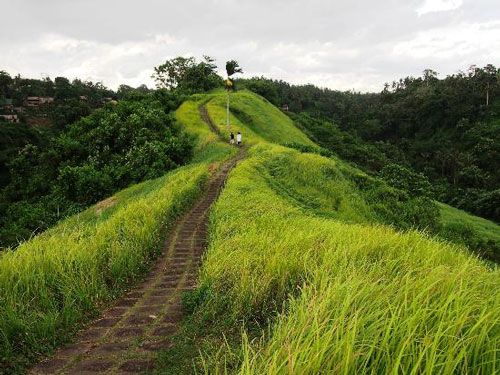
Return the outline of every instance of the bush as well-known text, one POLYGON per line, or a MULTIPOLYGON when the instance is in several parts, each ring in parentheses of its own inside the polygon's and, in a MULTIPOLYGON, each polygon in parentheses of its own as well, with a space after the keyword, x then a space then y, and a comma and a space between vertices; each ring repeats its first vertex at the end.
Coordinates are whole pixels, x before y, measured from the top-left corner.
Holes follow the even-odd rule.
POLYGON ((432 187, 429 181, 425 175, 413 171, 400 165, 391 163, 382 168, 378 175, 378 176, 384 180, 390 185, 398 189, 406 191, 411 195, 417 197, 428 197, 432 196, 432 187))
POLYGON ((500 262, 500 245, 491 239, 482 238, 480 234, 468 223, 451 222, 443 225, 438 234, 444 238, 455 243, 460 243, 466 246, 471 250, 482 257, 498 263, 500 262))

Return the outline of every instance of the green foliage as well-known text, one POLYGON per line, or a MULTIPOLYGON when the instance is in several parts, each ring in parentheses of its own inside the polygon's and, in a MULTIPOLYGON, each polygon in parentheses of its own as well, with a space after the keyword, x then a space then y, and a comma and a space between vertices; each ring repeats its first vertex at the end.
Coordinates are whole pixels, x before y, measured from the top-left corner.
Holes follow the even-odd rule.
POLYGON ((12 99, 14 106, 21 106, 24 100, 29 96, 52 97, 55 99, 54 106, 71 101, 77 102, 81 100, 81 97, 85 97, 85 103, 91 107, 94 108, 100 105, 103 99, 114 96, 114 92, 108 89, 99 82, 83 81, 76 79, 71 82, 66 77, 56 77, 53 81, 49 77, 40 80, 36 79, 23 78, 19 75, 12 78, 8 73, 0 70, 0 99, 5 98, 12 99))
POLYGON ((499 272, 458 248, 431 239, 417 232, 400 233, 380 225, 357 224, 373 220, 372 204, 364 202, 363 194, 343 179, 343 165, 311 154, 299 154, 280 148, 259 146, 251 149, 251 157, 234 170, 212 214, 212 238, 201 274, 201 288, 210 290, 194 297, 203 299, 196 311, 224 333, 240 332, 240 348, 231 346, 212 348, 204 354, 205 371, 211 373, 227 371, 244 374, 267 373, 378 373, 401 372, 453 373, 457 372, 490 373, 497 371, 498 315, 500 311, 499 272), (262 333, 256 335, 245 328, 260 321, 262 333), (318 210, 332 212, 332 216, 318 215, 318 210))
POLYGON ((218 87, 222 87, 222 79, 216 72, 217 67, 214 59, 205 55, 203 61, 199 62, 193 57, 186 58, 182 57, 178 57, 168 60, 164 63, 154 68, 155 73, 153 75, 158 88, 165 88, 169 90, 175 89, 183 93, 191 94, 199 92, 206 92, 218 87))
POLYGON ((441 220, 441 224, 438 234, 441 237, 453 242, 465 245, 470 249, 485 258, 500 264, 500 231, 498 225, 479 217, 468 214, 465 212, 444 204, 439 203, 441 220))
MULTIPOLYGON (((331 149, 319 148, 286 116, 262 97, 243 91, 233 95, 232 127, 244 134, 244 142, 251 146, 248 157, 232 173, 210 217, 210 243, 200 277, 201 287, 184 298, 184 304, 192 314, 190 325, 203 350, 203 358, 194 360, 207 372, 256 373, 365 373, 384 372, 427 373, 495 373, 498 369, 498 317, 500 312, 498 270, 468 253, 465 248, 428 237, 441 230, 442 237, 455 237, 455 242, 472 243, 479 233, 494 233, 498 225, 444 210, 428 197, 428 186, 422 176, 401 165, 388 167, 381 173, 399 189, 366 174, 334 156, 331 149), (454 224, 450 217, 466 220, 464 225, 454 224), (275 146, 270 141, 292 147, 275 146)), ((150 259, 156 255, 162 232, 197 194, 212 165, 235 153, 234 147, 221 143, 200 118, 198 105, 205 104, 217 127, 224 129, 225 93, 218 92, 192 96, 176 111, 175 117, 195 139, 196 163, 156 180, 136 185, 93 207, 0 257, 0 355, 10 369, 62 342, 145 269, 150 259)), ((172 90, 161 90, 150 97, 135 93, 115 107, 111 105, 81 120, 61 135, 49 150, 28 146, 16 161, 26 173, 13 176, 18 188, 8 190, 10 195, 54 194, 76 206, 98 199, 99 192, 113 185, 159 173, 176 155, 184 157, 181 139, 187 139, 167 113, 177 103, 172 90), (42 183, 49 170, 58 188, 42 183), (36 177, 33 184, 22 187, 26 176, 36 177)), ((162 356, 162 365, 180 371, 189 371, 191 363, 182 353, 198 353, 195 341, 186 341, 184 346, 162 356)), ((337 127, 330 134, 351 138, 368 155, 360 136, 337 127)), ((377 133, 379 124, 372 122, 362 136, 377 133)), ((313 128, 320 128, 322 123, 312 117, 305 120, 313 128)), ((20 212, 30 208, 19 203, 20 212)))
POLYGON ((387 156, 376 147, 361 140, 358 136, 342 130, 334 123, 327 120, 322 120, 304 113, 299 114, 289 113, 290 117, 295 123, 301 129, 320 146, 334 153, 343 159, 354 162, 357 165, 370 172, 375 172, 381 169, 388 161, 387 156))
POLYGON ((4 217, 3 224, 0 228, 0 246, 16 245, 13 239, 23 239, 29 233, 45 230, 67 214, 74 212, 75 208, 88 206, 131 184, 147 179, 155 178, 187 162, 192 156, 192 140, 167 113, 176 103, 169 94, 158 94, 164 104, 147 96, 138 97, 127 101, 121 101, 115 105, 110 104, 86 117, 82 118, 42 148, 28 144, 8 164, 10 182, 3 190, 0 210, 4 217), (34 207, 27 221, 21 214, 30 210, 21 211, 9 209, 9 205, 20 202, 22 207, 34 207), (46 201, 67 202, 63 205, 48 205, 42 209, 37 202, 42 198, 46 201), (18 228, 19 233, 13 235, 13 228, 18 228))
POLYGON ((20 124, 4 123, 0 122, 0 188, 8 184, 10 178, 7 165, 17 154, 19 150, 26 146, 27 144, 40 145, 46 144, 49 134, 43 129, 34 129, 29 127, 24 124, 20 124))
POLYGON ((238 62, 234 60, 231 60, 226 62, 226 67, 227 79, 225 83, 225 86, 228 91, 235 91, 236 89, 235 80, 231 77, 235 74, 239 73, 243 73, 243 71, 241 67, 240 68, 238 62))
POLYGON ((432 187, 426 176, 420 173, 417 173, 409 169, 397 164, 386 164, 379 173, 378 176, 384 180, 390 185, 398 189, 406 191, 412 196, 421 197, 432 197, 432 187))
POLYGON ((243 81, 242 86, 255 93, 265 98, 275 106, 280 106, 280 100, 277 87, 273 83, 273 82, 263 77, 260 78, 255 78, 248 80, 243 81))
POLYGON ((490 64, 481 69, 473 65, 468 72, 460 72, 442 79, 437 79, 437 73, 429 69, 425 70, 422 77, 407 77, 386 85, 385 89, 379 94, 364 94, 321 89, 310 85, 294 86, 285 82, 259 78, 239 80, 239 84, 262 95, 274 104, 280 106, 286 104, 291 112, 291 116, 319 145, 356 164, 367 172, 377 173, 388 163, 395 163, 425 175, 433 185, 437 198, 473 213, 499 221, 498 201, 496 191, 500 183, 500 170, 497 163, 500 158, 500 143, 497 138, 500 131, 500 86, 498 82, 498 69, 490 64))
POLYGON ((138 278, 147 270, 151 260, 160 254, 165 232, 200 193, 208 174, 208 164, 199 164, 181 168, 158 179, 148 181, 118 193, 107 201, 66 220, 39 236, 19 246, 17 250, 0 253, 0 371, 11 373, 27 364, 41 354, 47 354, 56 346, 68 340, 82 324, 95 317, 104 304, 123 292, 124 288, 138 278))
POLYGON ((237 73, 243 73, 243 71, 241 67, 239 66, 238 62, 234 60, 231 60, 226 62, 226 72, 228 77, 230 77, 237 73))
MULTIPOLYGON (((388 185, 384 180, 370 176, 336 158, 330 151, 306 142, 288 141, 286 145, 299 151, 269 145, 268 141, 281 142, 265 132, 280 132, 286 138, 285 122, 256 120, 268 116, 268 107, 260 107, 258 96, 246 97, 241 105, 241 92, 234 96, 237 108, 232 123, 255 146, 249 149, 250 156, 232 172, 211 216, 211 239, 202 270, 199 289, 184 298, 184 306, 193 314, 183 328, 175 346, 160 356, 160 373, 315 373, 328 372, 358 373, 413 372, 417 373, 494 372, 498 369, 497 355, 499 298, 498 270, 472 256, 463 247, 430 238, 430 234, 445 237, 445 232, 474 251, 473 240, 481 235, 493 242, 498 226, 488 221, 459 212, 430 200, 426 178, 406 167, 394 166, 383 171, 403 190, 388 185), (465 220, 470 229, 464 231, 453 224, 454 220, 465 220), (191 359, 192 352, 201 352, 200 358, 191 359), (416 227, 427 233, 415 232, 416 227)), ((188 127, 202 136, 209 129, 200 122, 196 106, 192 103, 181 106, 183 117, 191 119, 188 127)), ((200 102, 207 101, 210 114, 223 128, 224 108, 213 96, 200 96, 200 102)))

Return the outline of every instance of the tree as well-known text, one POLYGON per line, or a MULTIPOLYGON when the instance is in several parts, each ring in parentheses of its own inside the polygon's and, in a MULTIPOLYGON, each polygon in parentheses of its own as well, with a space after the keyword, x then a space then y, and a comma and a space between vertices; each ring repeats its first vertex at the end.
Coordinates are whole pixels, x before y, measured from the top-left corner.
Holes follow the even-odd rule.
POLYGON ((484 74, 485 87, 486 95, 486 106, 489 106, 490 100, 490 92, 493 86, 497 83, 498 75, 497 69, 491 64, 489 64, 485 66, 483 70, 484 74))
POLYGON ((73 90, 73 88, 70 82, 67 78, 63 77, 57 77, 54 79, 55 89, 55 98, 60 100, 69 99, 73 97, 75 97, 73 90))
POLYGON ((238 73, 243 73, 243 71, 241 67, 239 66, 238 62, 234 60, 231 60, 226 62, 226 70, 228 77, 230 77, 235 74, 238 73))
POLYGON ((8 73, 4 71, 0 71, 0 98, 4 98, 8 96, 9 92, 10 85, 11 85, 13 81, 11 77, 8 73))
POLYGON ((198 63, 194 57, 184 58, 186 57, 178 57, 168 60, 164 63, 154 68, 155 73, 152 76, 156 83, 157 88, 165 88, 169 90, 176 90, 190 93, 201 92, 205 92, 222 85, 222 79, 216 72, 217 67, 214 59, 208 56, 204 56, 202 61, 198 63))
POLYGON ((438 73, 435 71, 431 69, 425 69, 423 72, 423 77, 424 81, 426 84, 426 86, 429 86, 430 83, 437 81, 437 77, 438 73))
POLYGON ((185 58, 180 56, 169 60, 155 68, 154 69, 155 72, 152 77, 155 80, 157 88, 166 88, 171 90, 177 87, 186 73, 187 69, 193 65, 195 61, 194 57, 185 58))
POLYGON ((378 176, 386 181, 390 185, 396 188, 408 192, 411 196, 420 197, 418 196, 428 197, 432 197, 432 187, 427 178, 423 174, 415 172, 398 164, 388 164, 379 172, 378 176))

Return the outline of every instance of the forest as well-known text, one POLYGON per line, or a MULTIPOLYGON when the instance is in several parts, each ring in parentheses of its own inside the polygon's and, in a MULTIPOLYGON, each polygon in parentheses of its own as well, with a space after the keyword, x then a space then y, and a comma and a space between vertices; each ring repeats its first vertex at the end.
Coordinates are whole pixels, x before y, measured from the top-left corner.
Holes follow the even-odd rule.
POLYGON ((399 183, 409 174, 417 174, 430 183, 430 192, 434 198, 483 217, 500 222, 500 172, 498 166, 500 155, 500 88, 499 69, 490 64, 482 68, 473 65, 465 72, 458 72, 439 80, 437 72, 427 69, 421 77, 406 77, 385 85, 381 93, 370 93, 344 92, 307 85, 292 85, 286 82, 268 79, 264 77, 238 80, 238 84, 263 96, 272 103, 288 111, 289 116, 311 137, 323 147, 354 163, 367 172, 384 177, 389 170, 407 171, 401 177, 399 183))

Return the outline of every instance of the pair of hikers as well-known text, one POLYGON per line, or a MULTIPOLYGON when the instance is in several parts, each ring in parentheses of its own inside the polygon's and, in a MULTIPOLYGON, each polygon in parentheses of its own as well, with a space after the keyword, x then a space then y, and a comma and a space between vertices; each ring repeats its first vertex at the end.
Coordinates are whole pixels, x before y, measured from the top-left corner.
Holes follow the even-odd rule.
MULTIPOLYGON (((242 136, 240 132, 238 132, 236 136, 236 142, 238 146, 240 146, 242 142, 242 136)), ((234 144, 235 142, 235 136, 233 132, 231 132, 230 135, 230 144, 234 144)))

